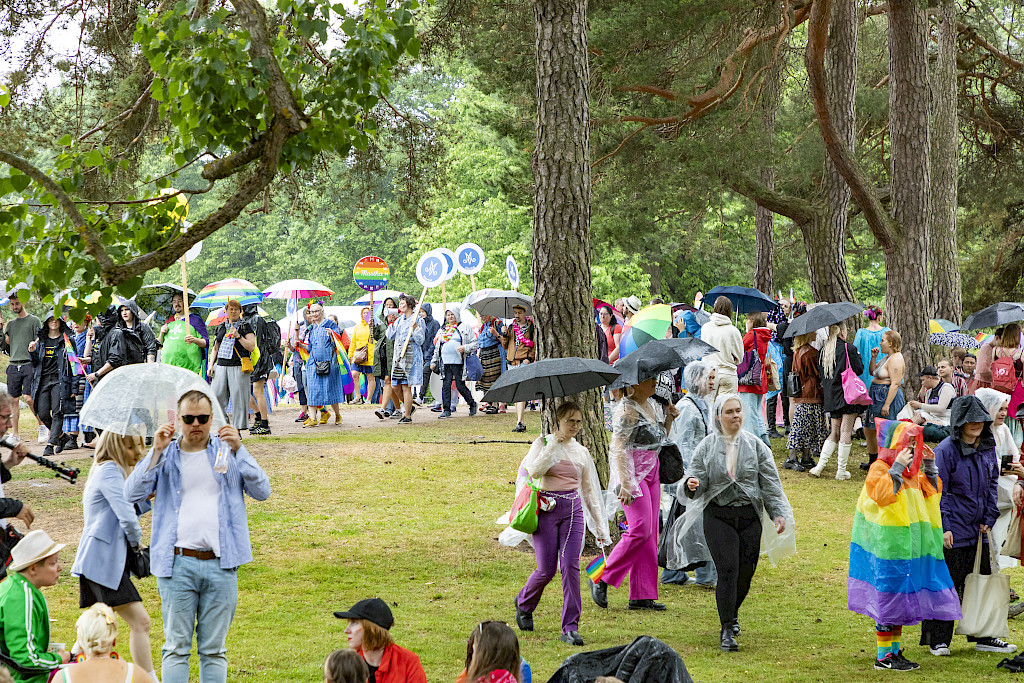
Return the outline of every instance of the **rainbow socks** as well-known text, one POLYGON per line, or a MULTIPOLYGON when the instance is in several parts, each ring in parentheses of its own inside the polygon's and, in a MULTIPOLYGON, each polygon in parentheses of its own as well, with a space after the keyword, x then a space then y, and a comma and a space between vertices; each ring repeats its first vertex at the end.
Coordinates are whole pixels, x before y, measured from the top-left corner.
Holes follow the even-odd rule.
POLYGON ((895 654, 900 651, 900 645, 902 630, 902 626, 892 626, 890 630, 876 630, 877 650, 877 660, 883 660, 887 654, 891 653, 895 654))

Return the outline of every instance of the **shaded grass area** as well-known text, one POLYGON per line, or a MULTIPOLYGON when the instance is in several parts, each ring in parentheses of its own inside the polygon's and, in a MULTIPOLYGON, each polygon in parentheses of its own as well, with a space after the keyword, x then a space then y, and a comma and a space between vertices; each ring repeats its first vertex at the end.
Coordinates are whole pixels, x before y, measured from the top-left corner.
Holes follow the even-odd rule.
MULTIPOLYGON (((463 667, 466 637, 481 619, 515 620, 511 600, 534 567, 533 554, 498 546, 495 519, 512 502, 514 473, 528 446, 514 443, 465 443, 477 439, 525 441, 539 434, 539 416, 528 413, 528 434, 513 435, 514 415, 437 422, 427 417, 408 428, 326 431, 309 436, 246 440, 248 447, 271 476, 273 492, 268 502, 248 504, 255 560, 239 571, 241 601, 228 641, 229 681, 318 681, 328 651, 345 645, 344 622, 331 614, 365 597, 379 595, 391 604, 397 621, 392 631, 399 643, 419 653, 430 681, 452 681, 463 667)), ((589 650, 623 644, 644 633, 657 636, 678 650, 697 681, 875 681, 882 674, 873 670, 874 635, 871 621, 846 610, 846 577, 850 524, 864 474, 852 462, 853 481, 818 480, 782 469, 783 482, 796 512, 798 553, 775 568, 763 562, 741 615, 740 653, 720 654, 714 594, 696 587, 662 587, 661 598, 670 609, 658 614, 628 612, 626 588, 609 591, 610 609, 601 611, 590 601, 585 589, 581 632, 589 650)), ((535 615, 536 632, 519 634, 521 646, 537 681, 545 681, 568 655, 578 651, 558 641, 562 591, 558 579, 549 586, 535 615)), ((922 673, 940 680, 1006 678, 994 668, 1001 656, 975 653, 962 637, 955 638, 952 657, 934 658, 918 645, 919 627, 904 629, 909 658, 922 663, 922 673)), ((46 496, 35 502, 41 468, 21 466, 10 489, 67 529, 80 525, 80 486, 46 486, 46 496)), ((65 570, 60 585, 47 590, 56 641, 73 642, 73 624, 79 613, 77 580, 68 574, 75 549, 64 550, 65 570)), ((156 580, 136 582, 153 619, 154 653, 158 660, 162 638, 156 580)), ((1011 620, 1011 640, 1024 644, 1021 632, 1011 620)))

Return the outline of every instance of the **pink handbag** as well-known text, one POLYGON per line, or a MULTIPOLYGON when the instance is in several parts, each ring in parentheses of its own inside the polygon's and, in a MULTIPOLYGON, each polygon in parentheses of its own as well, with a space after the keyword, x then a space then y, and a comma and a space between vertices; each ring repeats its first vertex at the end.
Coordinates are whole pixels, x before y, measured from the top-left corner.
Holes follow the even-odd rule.
POLYGON ((842 383, 844 394, 844 399, 848 405, 871 405, 872 401, 869 395, 865 384, 860 378, 852 369, 850 365, 848 347, 844 341, 844 348, 846 351, 846 368, 842 373, 842 383))

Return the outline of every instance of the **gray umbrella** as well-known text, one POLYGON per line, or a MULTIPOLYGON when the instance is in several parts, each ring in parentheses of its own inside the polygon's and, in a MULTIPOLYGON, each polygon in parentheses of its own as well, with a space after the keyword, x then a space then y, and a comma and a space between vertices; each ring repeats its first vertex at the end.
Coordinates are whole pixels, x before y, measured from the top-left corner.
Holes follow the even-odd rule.
POLYGON ((512 403, 566 396, 607 385, 619 376, 619 371, 599 360, 573 357, 542 360, 513 368, 502 374, 482 399, 486 402, 512 403))
POLYGON ((816 306, 791 321, 784 334, 784 338, 789 338, 813 332, 819 329, 828 327, 860 314, 862 310, 861 306, 855 303, 847 302, 841 302, 816 306))
POLYGON ((463 308, 470 308, 476 311, 478 315, 486 315, 498 318, 510 318, 514 316, 513 306, 523 306, 526 310, 527 315, 532 315, 534 300, 532 296, 509 290, 485 289, 470 293, 463 301, 463 308))
POLYGON ((614 390, 634 385, 657 376, 663 372, 677 369, 716 351, 710 344, 694 338, 676 338, 649 342, 616 362, 614 368, 621 371, 620 377, 609 386, 614 390))
POLYGON ((967 318, 961 327, 962 331, 999 326, 1014 322, 1024 321, 1024 303, 1018 302, 999 302, 974 313, 967 318))

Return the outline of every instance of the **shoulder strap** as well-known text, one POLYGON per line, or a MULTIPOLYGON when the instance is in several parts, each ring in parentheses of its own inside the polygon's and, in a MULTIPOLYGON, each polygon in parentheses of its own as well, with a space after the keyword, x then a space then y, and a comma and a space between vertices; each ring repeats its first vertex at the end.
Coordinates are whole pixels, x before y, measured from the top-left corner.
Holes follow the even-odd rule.
POLYGON ((64 683, 71 683, 70 671, 70 667, 65 667, 62 669, 63 679, 64 683))
POLYGON ((134 665, 129 662, 125 662, 128 668, 125 679, 125 683, 133 683, 134 677, 134 665))

